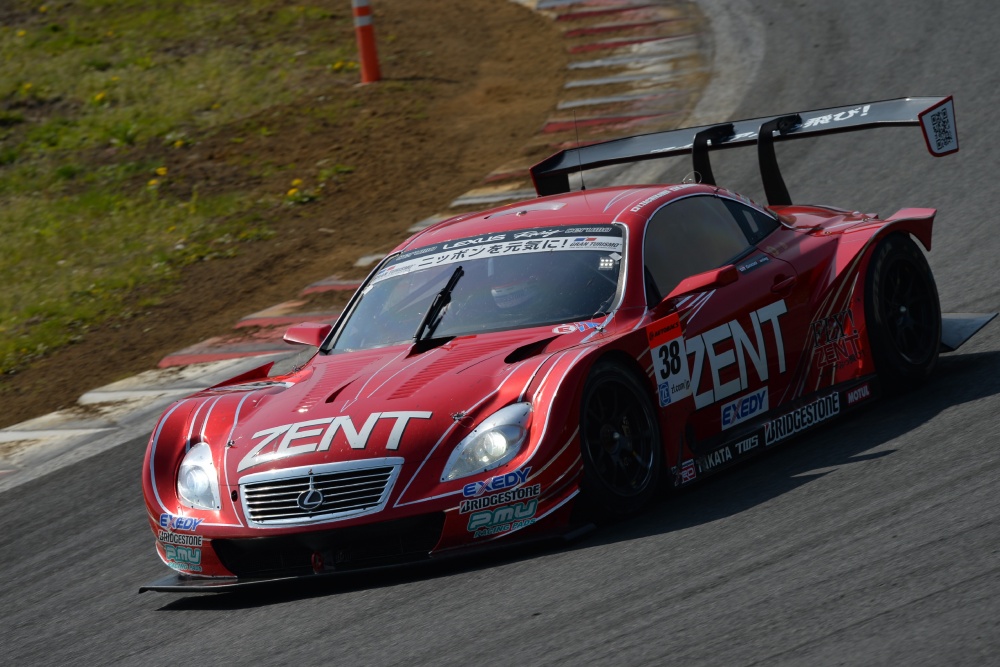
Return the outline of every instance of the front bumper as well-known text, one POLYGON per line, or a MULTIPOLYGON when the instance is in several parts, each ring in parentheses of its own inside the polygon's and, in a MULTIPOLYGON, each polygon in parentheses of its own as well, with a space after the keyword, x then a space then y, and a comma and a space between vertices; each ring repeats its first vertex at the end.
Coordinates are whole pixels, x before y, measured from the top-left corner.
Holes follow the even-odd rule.
POLYGON ((444 523, 444 513, 435 513, 390 521, 322 531, 243 539, 214 539, 210 544, 222 565, 239 578, 268 578, 317 574, 328 572, 352 570, 425 560, 440 540, 444 523))
POLYGON ((301 574, 276 574, 247 577, 203 577, 173 573, 139 588, 139 594, 148 591, 182 593, 219 593, 241 591, 250 588, 262 588, 274 585, 299 585, 309 582, 334 581, 339 577, 355 575, 360 571, 382 571, 411 567, 433 567, 433 563, 446 562, 456 558, 468 558, 476 554, 487 554, 525 548, 539 543, 570 542, 578 539, 592 531, 596 527, 591 523, 586 523, 560 533, 544 535, 538 535, 512 542, 493 542, 487 545, 470 546, 432 554, 425 553, 420 557, 409 560, 384 558, 359 560, 350 566, 307 572, 300 569, 301 574))

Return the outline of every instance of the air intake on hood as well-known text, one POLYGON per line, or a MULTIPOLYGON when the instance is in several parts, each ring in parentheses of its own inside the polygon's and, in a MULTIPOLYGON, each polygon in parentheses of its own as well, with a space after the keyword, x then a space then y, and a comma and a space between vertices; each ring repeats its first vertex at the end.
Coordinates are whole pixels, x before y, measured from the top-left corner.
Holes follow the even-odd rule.
POLYGON ((547 345, 557 337, 553 336, 518 347, 505 357, 504 361, 508 364, 513 364, 536 355, 542 353, 547 345))

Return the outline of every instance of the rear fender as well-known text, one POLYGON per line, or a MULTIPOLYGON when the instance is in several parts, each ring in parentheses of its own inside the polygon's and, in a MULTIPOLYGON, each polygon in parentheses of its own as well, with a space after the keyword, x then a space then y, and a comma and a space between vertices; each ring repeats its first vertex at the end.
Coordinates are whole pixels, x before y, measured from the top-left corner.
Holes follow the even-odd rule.
POLYGON ((832 269, 836 272, 830 285, 835 288, 835 283, 862 285, 870 256, 870 250, 876 243, 890 234, 898 232, 912 235, 928 252, 931 248, 933 223, 936 213, 936 209, 907 208, 898 211, 885 220, 873 219, 844 231, 838 244, 835 261, 832 269))
POLYGON ((829 229, 818 233, 838 235, 833 259, 826 267, 825 274, 817 280, 816 300, 809 335, 816 336, 818 332, 828 331, 827 337, 804 346, 795 381, 801 392, 807 393, 860 378, 871 373, 874 363, 870 353, 865 306, 865 278, 874 249, 879 241, 890 234, 898 232, 916 237, 921 245, 930 250, 932 226, 936 210, 910 208, 901 210, 884 220, 872 216, 838 233, 829 229), (849 311, 852 328, 843 332, 847 337, 836 335, 837 328, 849 311))
POLYGON ((925 250, 930 251, 932 244, 932 232, 933 224, 936 214, 936 209, 922 208, 906 208, 898 211, 888 218, 882 229, 875 235, 876 239, 894 231, 904 231, 911 234, 924 246, 925 250))
POLYGON ((933 224, 936 214, 936 209, 922 208, 906 208, 898 211, 883 221, 873 220, 868 224, 859 225, 848 230, 844 234, 845 240, 855 241, 856 235, 862 235, 865 244, 859 250, 863 250, 890 233, 901 232, 912 234, 928 252, 932 248, 932 232, 933 224))

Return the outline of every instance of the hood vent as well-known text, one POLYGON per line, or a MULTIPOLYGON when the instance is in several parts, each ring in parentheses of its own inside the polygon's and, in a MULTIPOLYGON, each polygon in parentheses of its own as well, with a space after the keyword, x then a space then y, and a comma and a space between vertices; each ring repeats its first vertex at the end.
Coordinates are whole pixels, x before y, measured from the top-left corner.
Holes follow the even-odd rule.
POLYGON ((559 336, 551 336, 538 341, 533 342, 520 346, 507 355, 504 360, 506 364, 514 364, 539 354, 554 340, 559 336))
POLYGON ((406 398, 424 388, 427 384, 453 370, 471 361, 476 360, 493 352, 501 351, 519 343, 527 338, 526 336, 513 340, 499 336, 491 335, 484 341, 462 340, 457 344, 453 342, 441 348, 436 348, 442 352, 433 359, 428 355, 428 362, 426 366, 397 388, 389 398, 393 399, 406 398))
POLYGON ((332 402, 341 391, 356 378, 360 371, 379 359, 383 358, 383 354, 374 359, 369 354, 353 358, 345 356, 342 361, 338 359, 317 365, 315 375, 311 378, 312 386, 308 388, 306 394, 295 408, 298 413, 307 411, 322 401, 332 402))

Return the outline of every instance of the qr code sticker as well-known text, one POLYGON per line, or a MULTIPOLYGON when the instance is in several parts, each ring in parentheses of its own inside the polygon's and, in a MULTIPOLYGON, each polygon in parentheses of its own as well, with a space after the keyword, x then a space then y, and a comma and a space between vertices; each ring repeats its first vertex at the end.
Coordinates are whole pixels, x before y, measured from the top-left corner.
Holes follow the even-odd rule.
POLYGON ((954 108, 952 100, 947 98, 937 105, 926 110, 919 115, 920 120, 929 151, 936 156, 943 156, 959 150, 954 108))
POLYGON ((931 114, 931 124, 936 145, 936 152, 942 152, 950 147, 954 140, 953 135, 951 122, 946 107, 940 110, 931 114))

